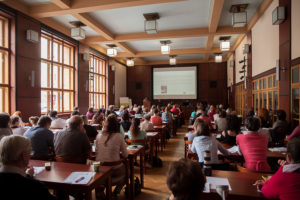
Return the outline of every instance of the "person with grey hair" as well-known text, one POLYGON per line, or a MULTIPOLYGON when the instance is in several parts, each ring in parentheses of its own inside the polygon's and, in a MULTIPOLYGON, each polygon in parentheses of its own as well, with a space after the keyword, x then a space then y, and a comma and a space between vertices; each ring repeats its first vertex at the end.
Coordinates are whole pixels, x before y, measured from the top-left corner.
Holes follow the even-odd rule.
POLYGON ((150 120, 151 118, 151 114, 148 114, 144 116, 144 120, 145 119, 140 125, 141 130, 148 132, 146 131, 152 131, 154 130, 154 126, 150 120))
POLYGON ((68 128, 63 130, 56 133, 54 137, 54 142, 55 152, 56 156, 69 159, 75 158, 77 159, 81 158, 82 163, 86 161, 86 160, 89 155, 91 148, 89 140, 87 135, 85 132, 83 120, 81 116, 72 116, 70 119, 68 128))
POLYGON ((38 126, 33 127, 28 130, 24 133, 24 136, 29 138, 31 140, 32 148, 31 157, 35 159, 47 160, 53 158, 54 152, 54 147, 53 140, 54 136, 53 132, 49 129, 52 121, 50 117, 46 116, 41 116, 38 122, 38 126))
POLYGON ((33 169, 28 170, 28 175, 26 175, 26 171, 30 159, 31 145, 30 140, 25 137, 17 135, 4 136, 0 142, 0 161, 2 165, 0 169, 0 179, 1 197, 9 197, 9 199, 36 199, 51 200, 56 198, 50 194, 47 188, 40 182, 31 178, 30 175, 33 176, 33 169))

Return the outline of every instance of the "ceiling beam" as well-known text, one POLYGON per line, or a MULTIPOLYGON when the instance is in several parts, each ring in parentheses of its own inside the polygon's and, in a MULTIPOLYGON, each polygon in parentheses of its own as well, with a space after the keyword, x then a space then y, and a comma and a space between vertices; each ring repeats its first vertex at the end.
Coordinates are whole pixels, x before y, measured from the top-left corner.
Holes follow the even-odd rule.
POLYGON ((273 1, 274 0, 263 0, 259 7, 258 7, 256 11, 249 22, 248 21, 247 28, 248 31, 251 30, 256 23, 259 19, 265 12, 269 6, 270 6, 273 1))
POLYGON ((30 15, 39 18, 46 17, 50 17, 68 14, 83 13, 98 11, 112 9, 129 7, 138 6, 142 6, 146 5, 166 3, 174 2, 187 1, 185 0, 100 0, 72 0, 70 8, 64 9, 56 5, 51 3, 49 4, 43 4, 39 5, 31 6, 30 11, 30 15))
POLYGON ((24 13, 25 14, 29 14, 30 7, 25 4, 22 3, 18 1, 4 0, 5 1, 1 1, 1 2, 10 7, 14 9, 24 13))
POLYGON ((71 0, 51 0, 52 3, 63 9, 69 9, 71 6, 71 0))
MULTIPOLYGON (((177 38, 198 37, 204 36, 208 36, 209 35, 208 28, 194 28, 190 29, 174 30, 160 31, 156 34, 148 34, 144 32, 136 33, 121 34, 115 35, 114 42, 127 42, 132 41, 151 40, 166 39, 177 38)), ((241 28, 235 28, 227 26, 225 27, 219 27, 216 33, 214 34, 219 35, 241 34, 242 34, 246 33, 246 29, 245 27, 241 28)), ((108 40, 101 36, 92 36, 86 38, 86 42, 91 43, 110 43, 113 41, 109 40, 108 40)))
MULTIPOLYGON (((176 59, 176 64, 193 64, 200 63, 215 62, 213 61, 215 60, 211 59, 207 61, 203 59, 176 59)), ((169 65, 169 60, 160 60, 156 61, 149 61, 145 63, 142 63, 138 61, 135 62, 135 66, 148 65, 146 66, 151 65, 169 65)))
MULTIPOLYGON (((208 28, 209 32, 209 35, 206 42, 206 49, 209 50, 213 47, 214 35, 217 31, 219 22, 221 15, 224 3, 224 0, 213 0, 210 12, 209 24, 208 28)), ((208 60, 209 58, 209 53, 206 53, 204 59, 204 60, 208 60)))
MULTIPOLYGON (((213 48, 209 50, 208 50, 205 48, 192 48, 190 49, 171 49, 171 51, 170 55, 180 55, 193 54, 197 54, 214 53, 219 53, 222 51, 218 48, 213 48)), ((160 50, 155 50, 153 51, 143 51, 137 52, 133 55, 129 54, 130 53, 120 52, 118 53, 117 57, 142 57, 161 56, 170 56, 168 55, 163 55, 160 50)), ((232 50, 228 51, 226 52, 231 52, 232 50)))

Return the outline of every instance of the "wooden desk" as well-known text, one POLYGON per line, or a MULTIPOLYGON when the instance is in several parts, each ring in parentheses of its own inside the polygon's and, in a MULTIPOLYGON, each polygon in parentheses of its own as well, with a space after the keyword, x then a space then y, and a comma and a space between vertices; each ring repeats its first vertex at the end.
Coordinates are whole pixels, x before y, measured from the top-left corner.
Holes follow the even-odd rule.
POLYGON ((133 200, 135 195, 134 190, 135 192, 134 188, 135 184, 134 183, 134 160, 139 154, 140 156, 140 174, 141 186, 143 189, 144 185, 144 158, 145 148, 144 146, 140 146, 136 149, 132 150, 127 148, 128 154, 129 163, 130 173, 130 190, 132 195, 131 196, 133 200))
MULTIPOLYGON (((233 190, 229 191, 228 199, 233 200, 239 199, 241 200, 248 199, 246 200, 259 199, 265 199, 261 193, 257 191, 257 190, 256 186, 252 185, 256 182, 254 181, 261 179, 261 175, 268 176, 271 174, 251 173, 235 172, 231 171, 227 171, 213 170, 212 175, 214 177, 219 177, 228 178, 229 183, 232 189, 233 190)), ((210 199, 222 199, 217 195, 215 190, 211 190, 211 193, 204 193, 203 196, 210 199)))
MULTIPOLYGON (((64 181, 72 172, 79 171, 93 171, 93 167, 90 165, 78 164, 58 162, 51 162, 51 171, 44 170, 40 173, 35 176, 36 179, 46 184, 49 188, 59 190, 63 190, 69 194, 74 193, 85 193, 85 199, 92 200, 92 190, 98 187, 104 183, 106 184, 107 196, 110 200, 112 196, 111 175, 112 171, 112 167, 106 166, 100 166, 99 172, 95 174, 94 178, 86 185, 80 184, 76 184, 64 183, 64 181)), ((35 160, 30 160, 29 165, 31 166, 35 166, 39 167, 44 166, 47 161, 35 160)))
POLYGON ((160 137, 161 151, 163 151, 163 149, 165 146, 166 140, 165 142, 166 138, 165 134, 166 128, 168 126, 164 125, 160 125, 162 126, 154 126, 154 130, 159 133, 160 137))

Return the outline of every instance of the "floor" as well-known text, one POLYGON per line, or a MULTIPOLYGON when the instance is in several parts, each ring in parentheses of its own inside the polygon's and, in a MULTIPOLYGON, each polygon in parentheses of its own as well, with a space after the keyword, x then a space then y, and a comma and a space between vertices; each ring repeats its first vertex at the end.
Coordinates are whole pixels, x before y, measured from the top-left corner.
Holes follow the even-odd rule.
MULTIPOLYGON (((177 136, 171 138, 167 144, 163 152, 159 152, 158 156, 162 159, 163 163, 163 167, 159 168, 147 169, 144 178, 144 186, 145 186, 140 194, 136 196, 135 200, 164 200, 169 197, 170 193, 167 187, 166 182, 166 172, 169 164, 174 161, 178 160, 184 156, 184 143, 183 138, 186 132, 187 127, 183 125, 183 127, 177 130, 177 136)), ((124 195, 120 194, 119 199, 121 200, 125 199, 124 195)), ((139 168, 136 168, 136 176, 139 176, 139 168)))

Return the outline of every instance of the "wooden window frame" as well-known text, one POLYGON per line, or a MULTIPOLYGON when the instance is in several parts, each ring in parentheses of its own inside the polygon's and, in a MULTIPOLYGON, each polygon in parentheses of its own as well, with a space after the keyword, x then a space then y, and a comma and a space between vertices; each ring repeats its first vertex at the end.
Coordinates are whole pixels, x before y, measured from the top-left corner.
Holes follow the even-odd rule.
POLYGON ((89 69, 89 107, 93 107, 95 109, 100 109, 102 105, 107 106, 107 61, 104 59, 94 54, 90 54, 89 69), (96 101, 95 100, 95 96, 97 96, 98 97, 96 101))
POLYGON ((238 115, 241 115, 244 119, 247 113, 246 103, 247 99, 247 90, 245 88, 244 83, 238 84, 240 85, 235 86, 235 111, 236 111, 238 115))
POLYGON ((2 75, 2 80, 6 80, 4 82, 0 83, 1 93, 2 91, 1 97, 2 95, 1 102, 1 107, 3 108, 0 112, 4 112, 11 113, 11 64, 10 60, 11 56, 11 43, 10 45, 11 37, 11 22, 10 18, 5 16, 0 13, 0 17, 1 23, 0 22, 1 27, 1 31, 3 31, 0 46, 0 51, 4 57, 0 58, 0 63, 2 60, 2 64, 3 68, 1 73, 2 75))
MULTIPOLYGON (((41 54, 41 64, 46 62, 48 71, 47 75, 48 77, 47 79, 51 81, 47 83, 47 87, 41 87, 41 93, 45 91, 46 92, 50 92, 50 98, 47 94, 48 101, 47 99, 47 110, 53 110, 53 100, 54 102, 53 95, 55 91, 59 95, 56 97, 62 99, 57 101, 57 112, 62 113, 71 112, 75 104, 75 73, 76 75, 75 58, 76 46, 70 43, 59 37, 49 33, 43 30, 40 37, 47 39, 48 43, 47 58, 42 58, 41 54), (69 87, 67 90, 65 87, 65 82, 64 77, 65 69, 69 69, 70 74, 69 75, 69 84, 68 82, 69 87), (54 66, 57 66, 58 70, 57 84, 57 88, 53 86, 54 84, 53 70, 54 66), (71 48, 69 61, 66 65, 64 51, 65 53, 65 47, 71 48), (58 46, 57 61, 55 61, 53 55, 54 51, 53 44, 58 43, 61 47, 58 46), (69 108, 67 109, 64 108, 64 102, 65 94, 69 94, 69 108)), ((42 112, 43 114, 46 112, 42 112)))
POLYGON ((272 120, 274 123, 276 116, 275 111, 279 109, 279 86, 278 81, 276 83, 276 74, 271 74, 254 80, 252 81, 253 87, 252 94, 253 106, 255 112, 259 112, 257 111, 261 108, 265 108, 269 110, 270 111, 269 93, 271 92, 272 94, 272 120), (277 105, 278 107, 276 109, 275 106, 275 92, 277 92, 277 105), (266 107, 264 107, 264 94, 266 94, 266 107), (271 78, 272 76, 272 85, 270 88, 269 82, 269 78, 271 78), (258 101, 258 105, 256 105, 256 100, 254 97, 257 97, 258 101), (266 88, 264 88, 264 87, 264 82, 266 86, 266 88), (260 102, 262 102, 262 106, 261 107, 260 102))

